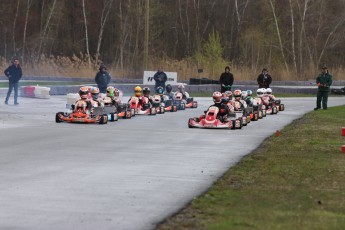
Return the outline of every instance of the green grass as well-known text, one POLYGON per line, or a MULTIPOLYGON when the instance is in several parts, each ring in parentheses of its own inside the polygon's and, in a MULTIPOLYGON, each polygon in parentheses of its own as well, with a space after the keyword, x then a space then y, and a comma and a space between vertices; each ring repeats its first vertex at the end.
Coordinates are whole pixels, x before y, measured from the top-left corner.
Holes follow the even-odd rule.
POLYGON ((245 157, 236 165, 223 175, 208 192, 193 201, 181 211, 161 224, 157 229, 210 229, 214 230, 229 229, 345 229, 345 156, 340 149, 345 143, 345 137, 341 137, 341 127, 345 126, 345 106, 340 106, 310 113, 285 128, 278 138, 274 135, 264 141, 260 147, 249 155, 245 157))

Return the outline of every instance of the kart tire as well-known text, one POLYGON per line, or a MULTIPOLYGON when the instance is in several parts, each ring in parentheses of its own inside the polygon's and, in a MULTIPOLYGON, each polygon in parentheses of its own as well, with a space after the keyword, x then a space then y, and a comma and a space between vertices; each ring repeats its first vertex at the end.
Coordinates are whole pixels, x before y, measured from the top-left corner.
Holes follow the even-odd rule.
POLYGON ((108 115, 101 115, 99 122, 99 124, 107 124, 108 119, 108 115))
POLYGON ((243 125, 243 121, 240 117, 239 122, 240 120, 240 127, 237 129, 242 129, 243 125))
POLYGON ((259 119, 259 115, 257 111, 256 110, 253 114, 252 122, 253 121, 257 121, 259 119))
POLYGON ((130 110, 132 118, 134 115, 135 117, 135 109, 131 108, 130 110))
POLYGON ((285 108, 284 104, 280 104, 279 107, 279 111, 284 111, 285 109, 285 108))
POLYGON ((274 106, 272 108, 272 114, 277 114, 278 112, 277 108, 278 107, 274 106))
POLYGON ((64 115, 64 113, 63 112, 59 112, 57 113, 56 114, 55 119, 56 123, 60 123, 64 121, 63 120, 62 121, 59 115, 64 115))
POLYGON ((193 101, 192 104, 192 108, 197 108, 198 106, 198 105, 197 101, 193 101))
POLYGON ((262 119, 263 117, 263 113, 260 109, 258 112, 258 119, 262 119))
POLYGON ((114 122, 115 121, 115 117, 114 113, 110 113, 110 120, 108 121, 114 122))
POLYGON ((165 107, 164 106, 160 106, 161 115, 162 114, 166 113, 165 112, 165 107))
POLYGON ((231 130, 232 128, 234 130, 236 127, 236 120, 232 120, 230 121, 232 124, 231 130))
POLYGON ((188 123, 188 127, 190 128, 194 128, 190 123, 191 120, 193 120, 193 118, 189 118, 188 123))
POLYGON ((185 103, 180 103, 180 110, 185 110, 185 103))
POLYGON ((264 109, 262 110, 263 116, 264 117, 266 117, 267 113, 266 114, 266 109, 264 109))
POLYGON ((178 106, 174 105, 173 104, 172 109, 173 107, 172 112, 177 112, 177 107, 178 106))
POLYGON ((131 119, 132 118, 132 114, 131 111, 126 111, 126 114, 125 112, 126 119, 131 119))

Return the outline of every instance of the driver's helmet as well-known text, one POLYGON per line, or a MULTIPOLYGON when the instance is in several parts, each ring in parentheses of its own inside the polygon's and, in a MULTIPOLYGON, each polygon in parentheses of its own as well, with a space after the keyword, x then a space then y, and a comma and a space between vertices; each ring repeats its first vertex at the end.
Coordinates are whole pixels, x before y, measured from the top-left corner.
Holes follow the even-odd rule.
POLYGON ((242 91, 241 96, 244 101, 246 99, 248 95, 247 91, 242 91))
POLYGON ((115 90, 113 86, 109 86, 108 85, 107 90, 106 96, 113 98, 114 96, 114 90, 115 90))
POLYGON ((252 90, 247 90, 247 94, 248 96, 252 96, 253 93, 252 90))
POLYGON ((120 95, 120 90, 116 88, 114 88, 114 95, 115 97, 119 97, 120 95))
POLYGON ((166 84, 166 91, 167 93, 171 93, 172 89, 172 87, 169 83, 167 86, 166 84))
POLYGON ((263 88, 263 95, 266 95, 267 93, 267 92, 266 88, 263 88))
POLYGON ((89 91, 88 87, 83 86, 83 87, 80 88, 79 92, 78 92, 81 99, 83 100, 87 100, 88 98, 89 91))
POLYGON ((181 83, 179 83, 178 86, 178 90, 182 93, 184 93, 185 88, 183 84, 181 83))
POLYGON ((103 100, 103 104, 106 106, 111 106, 112 102, 112 99, 109 97, 105 97, 103 100))
POLYGON ((222 103, 227 104, 228 104, 230 100, 229 97, 223 97, 221 100, 222 103))
POLYGON ((271 95, 272 95, 272 89, 271 88, 267 88, 266 90, 266 94, 271 95))
POLYGON ((91 95, 93 100, 97 100, 100 92, 99 89, 100 88, 94 87, 92 88, 91 89, 91 95))
POLYGON ((240 100, 242 95, 242 91, 238 89, 236 90, 235 90, 233 94, 235 98, 235 100, 240 100))
POLYGON ((135 95, 136 97, 140 97, 142 94, 142 88, 140 86, 136 86, 134 89, 135 95))
POLYGON ((150 88, 148 87, 144 87, 143 90, 143 94, 146 98, 147 97, 150 95, 150 88))
POLYGON ((163 87, 162 86, 158 86, 156 89, 156 93, 159 95, 163 95, 164 91, 163 87))
POLYGON ((257 97, 262 97, 264 93, 263 88, 261 88, 257 89, 257 93, 256 91, 257 97))
POLYGON ((233 93, 230 91, 225 91, 225 93, 224 94, 230 99, 228 100, 232 100, 233 93))
POLYGON ((220 92, 214 92, 213 95, 213 99, 214 103, 221 103, 222 95, 220 92))

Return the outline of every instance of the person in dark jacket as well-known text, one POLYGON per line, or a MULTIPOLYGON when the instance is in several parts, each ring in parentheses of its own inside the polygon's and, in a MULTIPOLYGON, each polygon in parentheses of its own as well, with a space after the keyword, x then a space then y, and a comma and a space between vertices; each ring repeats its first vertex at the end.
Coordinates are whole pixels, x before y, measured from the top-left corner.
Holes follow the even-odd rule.
POLYGON ((257 82, 259 86, 259 88, 269 88, 269 86, 272 82, 272 78, 268 73, 268 71, 265 67, 264 69, 263 67, 262 72, 259 76, 258 75, 257 82))
POLYGON ((231 91, 231 88, 233 84, 234 80, 233 74, 231 73, 230 72, 230 67, 228 66, 225 67, 225 72, 221 74, 219 81, 219 82, 221 85, 221 93, 223 93, 227 91, 231 91))
POLYGON ((316 110, 321 109, 321 100, 322 102, 322 108, 325 110, 327 110, 328 95, 330 90, 330 86, 332 85, 332 75, 328 72, 328 68, 325 66, 322 67, 322 72, 320 73, 316 79, 316 83, 318 87, 317 97, 316 106, 317 107, 313 109, 316 110))
POLYGON ((167 80, 167 76, 163 71, 162 67, 160 67, 157 72, 156 72, 154 76, 155 84, 155 91, 159 86, 163 87, 163 88, 165 92, 165 86, 166 88, 165 84, 168 79, 167 80))
POLYGON ((15 58, 13 61, 13 64, 7 68, 4 72, 4 73, 7 77, 9 80, 9 87, 7 95, 5 100, 5 104, 8 104, 8 101, 12 91, 14 88, 14 104, 17 105, 19 104, 17 98, 18 100, 18 96, 19 80, 21 79, 22 75, 22 68, 21 70, 19 59, 15 58))
POLYGON ((106 68, 102 63, 99 68, 99 72, 96 74, 95 81, 96 82, 98 87, 100 91, 100 93, 106 93, 107 88, 109 83, 111 79, 110 75, 109 74, 106 70, 106 68))

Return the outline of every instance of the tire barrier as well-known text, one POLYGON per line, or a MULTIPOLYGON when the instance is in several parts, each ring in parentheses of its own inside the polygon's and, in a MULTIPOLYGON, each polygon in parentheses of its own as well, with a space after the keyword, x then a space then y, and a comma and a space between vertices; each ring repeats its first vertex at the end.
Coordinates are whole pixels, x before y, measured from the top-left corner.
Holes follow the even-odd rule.
POLYGON ((21 92, 21 96, 24 97, 38 98, 49 99, 50 97, 50 89, 49 87, 33 86, 23 86, 25 87, 21 87, 20 92, 21 92))

